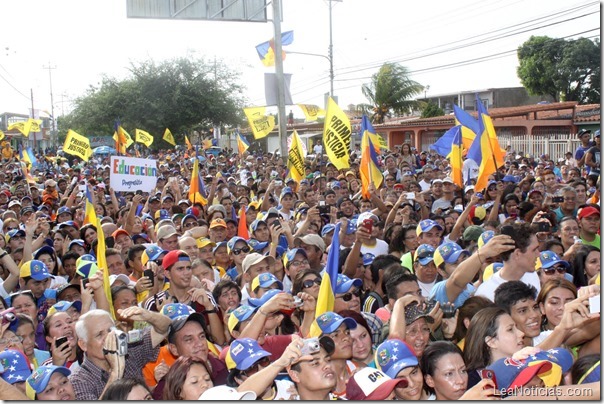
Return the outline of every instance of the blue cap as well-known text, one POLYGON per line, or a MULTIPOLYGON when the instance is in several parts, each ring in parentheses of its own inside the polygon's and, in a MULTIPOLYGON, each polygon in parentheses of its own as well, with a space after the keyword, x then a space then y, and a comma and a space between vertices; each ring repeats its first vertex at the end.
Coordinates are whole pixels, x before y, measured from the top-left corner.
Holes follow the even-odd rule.
POLYGON ((345 318, 336 313, 330 311, 322 314, 318 317, 316 319, 317 324, 321 330, 323 334, 329 334, 335 332, 342 324, 346 325, 348 329, 354 329, 358 326, 355 320, 349 317, 345 318))
POLYGON ((78 245, 85 248, 85 241, 81 239, 75 239, 71 241, 68 246, 68 250, 70 250, 74 245, 78 245))
POLYGON ((355 233, 357 229, 357 221, 352 219, 348 221, 348 225, 346 229, 346 234, 349 235, 355 233))
POLYGON ((288 194, 292 196, 294 195, 292 188, 288 187, 284 187, 281 192, 280 197, 279 199, 283 199, 288 194))
POLYGON ((530 365, 532 365, 532 362, 537 361, 545 360, 556 364, 560 366, 563 374, 564 373, 568 372, 571 368, 574 362, 574 358, 572 353, 567 349, 560 347, 547 350, 540 351, 535 354, 528 357, 524 360, 530 365))
POLYGON ((195 312, 195 311, 191 306, 180 303, 170 303, 163 306, 160 313, 168 317, 172 320, 182 317, 187 317, 191 314, 195 312))
POLYGON ((255 251, 261 251, 266 248, 269 244, 269 242, 259 242, 258 240, 254 239, 250 239, 248 242, 249 246, 255 251))
POLYGON ((155 218, 160 220, 169 219, 170 219, 170 213, 165 209, 159 209, 155 214, 155 218))
POLYGON ((492 185, 497 185, 497 181, 495 180, 490 180, 487 185, 487 188, 491 186, 492 185))
POLYGON ((188 219, 192 219, 196 221, 197 221, 197 218, 192 214, 185 214, 182 218, 181 223, 183 223, 188 219))
POLYGON ((51 276, 46 265, 42 262, 37 260, 30 260, 21 265, 20 270, 20 277, 23 278, 30 277, 37 281, 42 281, 47 279, 51 276))
POLYGON ((397 339, 388 339, 378 346, 378 347, 375 351, 375 361, 377 368, 393 379, 397 378, 398 373, 403 369, 409 367, 418 366, 418 360, 412 349, 404 342, 397 339))
POLYGON ((30 400, 35 400, 37 394, 43 392, 46 388, 49 382, 51 377, 54 372, 58 372, 62 374, 67 377, 72 373, 68 368, 61 366, 52 366, 41 366, 34 370, 32 374, 27 378, 26 383, 26 394, 30 400))
POLYGON ((487 369, 494 371, 497 382, 497 388, 501 390, 506 390, 524 386, 535 376, 549 372, 552 368, 552 363, 548 361, 543 361, 533 365, 529 365, 528 362, 516 360, 511 358, 501 358, 487 367, 487 369))
POLYGON ((244 338, 240 339, 237 339, 231 343, 229 350, 227 354, 233 362, 236 369, 244 371, 250 368, 256 362, 265 357, 270 357, 271 353, 261 348, 257 341, 250 338, 244 338))
POLYGON ((330 187, 332 190, 337 189, 341 189, 342 187, 340 182, 338 181, 333 181, 330 186, 330 187))
POLYGON ((4 369, 3 373, 1 373, 1 376, 7 383, 12 384, 20 382, 25 382, 27 378, 31 375, 31 370, 28 359, 26 357, 23 352, 15 349, 9 349, 0 352, 0 364, 4 369))
POLYGON ((295 257, 296 254, 300 254, 304 256, 307 260, 308 258, 307 254, 304 249, 300 248, 295 248, 287 251, 283 256, 283 263, 284 267, 287 267, 289 262, 293 261, 295 257))
POLYGON ((216 245, 213 249, 213 253, 215 253, 216 252, 218 248, 223 247, 223 246, 228 248, 227 245, 227 241, 221 241, 223 242, 216 243, 216 245))
POLYGON ((435 249, 431 245, 427 244, 421 244, 416 250, 414 254, 414 261, 418 261, 422 265, 426 265, 433 261, 434 257, 435 249))
POLYGON ((511 175, 505 175, 502 179, 503 182, 508 182, 517 183, 517 180, 515 176, 511 175))
POLYGON ((266 225, 267 224, 266 221, 256 219, 258 220, 254 220, 251 224, 250 227, 253 233, 254 232, 256 231, 258 226, 262 223, 266 225))
POLYGON ((495 236, 495 232, 491 230, 487 230, 489 231, 484 231, 479 237, 477 243, 479 248, 486 244, 495 236))
POLYGON ((429 219, 425 219, 420 222, 417 227, 416 232, 417 236, 421 235, 422 233, 427 232, 434 228, 436 228, 441 231, 443 230, 442 226, 440 224, 433 220, 429 219))
POLYGON ((536 262, 535 269, 545 268, 546 269, 554 266, 560 263, 567 271, 570 267, 568 262, 560 258, 557 254, 552 251, 547 250, 541 252, 536 262))
POLYGON ((274 296, 280 293, 284 293, 282 290, 278 289, 272 289, 264 293, 261 298, 248 298, 248 304, 252 307, 256 308, 261 306, 263 305, 274 296))
POLYGON ((246 321, 253 315, 257 308, 256 307, 252 307, 248 305, 241 305, 234 310, 229 316, 227 323, 227 326, 230 332, 232 332, 236 325, 241 322, 246 321))
POLYGON ((248 241, 242 237, 237 236, 233 236, 227 243, 227 251, 230 255, 230 253, 234 248, 236 243, 240 241, 244 242, 247 246, 248 245, 248 241))
POLYGON ((44 292, 44 297, 47 299, 52 299, 56 300, 57 296, 57 289, 46 289, 44 292))
POLYGON ((10 230, 7 234, 9 240, 16 236, 24 236, 26 235, 24 230, 18 229, 12 229, 14 230, 10 230))
POLYGON ((456 263, 460 256, 460 255, 464 254, 469 255, 469 251, 465 250, 460 246, 456 243, 452 242, 447 242, 439 246, 434 253, 433 257, 435 265, 438 267, 443 263, 453 264, 456 263))
POLYGON ((354 286, 358 288, 362 287, 363 283, 361 279, 356 278, 352 279, 343 274, 337 274, 337 282, 335 292, 337 294, 347 293, 350 289, 354 286))
POLYGON ((61 222, 59 225, 59 229, 61 229, 65 227, 75 227, 76 229, 79 228, 77 224, 72 220, 67 220, 69 221, 61 222))
POLYGON ((80 301, 75 301, 71 302, 65 301, 60 301, 56 303, 48 310, 47 316, 49 316, 55 313, 56 312, 66 312, 69 308, 73 306, 78 312, 81 312, 82 306, 82 302, 80 301))
POLYGON ((44 245, 34 252, 34 259, 38 259, 42 254, 47 254, 53 256, 57 255, 54 248, 47 245, 44 245))
POLYGON ((321 237, 324 237, 335 229, 335 225, 330 223, 324 226, 321 231, 321 237))
POLYGON ((72 215, 72 213, 69 207, 65 206, 61 206, 57 211, 57 216, 61 215, 62 214, 67 213, 71 215, 72 215))
POLYGON ((146 265, 148 261, 153 261, 157 260, 160 256, 162 254, 166 252, 167 252, 158 246, 154 244, 149 244, 151 245, 146 246, 145 250, 143 253, 144 259, 141 257, 143 265, 146 265))
POLYGON ((251 285, 251 290, 255 291, 254 290, 259 287, 265 288, 269 288, 271 286, 276 283, 279 289, 283 291, 283 285, 281 281, 277 277, 271 273, 265 272, 267 273, 262 273, 253 279, 251 285))
POLYGON ((375 258, 375 255, 371 253, 367 253, 362 256, 363 265, 366 266, 371 265, 373 262, 375 258))
POLYGON ((599 360, 582 375, 576 384, 584 384, 589 383, 600 382, 601 378, 601 367, 600 360, 599 360))

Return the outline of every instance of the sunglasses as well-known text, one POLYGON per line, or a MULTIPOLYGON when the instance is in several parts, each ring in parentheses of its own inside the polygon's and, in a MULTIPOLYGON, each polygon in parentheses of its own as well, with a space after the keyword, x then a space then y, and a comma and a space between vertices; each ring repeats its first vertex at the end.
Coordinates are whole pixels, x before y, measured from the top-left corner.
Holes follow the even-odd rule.
POLYGON ((319 285, 321 284, 321 278, 316 278, 311 280, 312 279, 305 280, 302 284, 303 288, 309 288, 313 286, 314 284, 319 285))
POLYGON ((261 369, 258 367, 262 366, 262 368, 264 368, 270 365, 270 357, 267 356, 254 363, 252 366, 245 370, 241 372, 245 376, 249 377, 258 372, 261 369))
POLYGON ((362 294, 362 290, 358 289, 354 292, 350 292, 345 294, 341 296, 338 297, 343 299, 343 300, 347 302, 351 300, 352 300, 353 296, 359 297, 360 298, 362 294))
POLYGON ((245 246, 240 248, 235 248, 232 250, 231 250, 233 254, 237 256, 241 254, 242 253, 249 253, 251 249, 250 248, 249 246, 245 246))
POLYGON ((542 268, 543 272, 548 275, 552 275, 556 272, 560 273, 558 274, 562 274, 566 273, 566 269, 564 267, 560 266, 554 266, 556 267, 546 268, 542 268))
POLYGON ((25 239, 25 236, 14 236, 9 239, 11 240, 20 240, 25 239))
POLYGON ((186 228, 197 226, 197 223, 195 222, 188 222, 186 223, 185 223, 183 227, 186 228))

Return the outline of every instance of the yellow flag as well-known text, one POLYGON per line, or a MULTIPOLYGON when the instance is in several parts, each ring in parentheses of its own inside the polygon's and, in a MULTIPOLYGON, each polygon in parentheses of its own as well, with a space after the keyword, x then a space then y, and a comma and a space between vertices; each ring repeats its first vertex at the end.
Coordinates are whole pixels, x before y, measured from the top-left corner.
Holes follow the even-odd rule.
POLYGON ((305 170, 305 166, 304 162, 305 156, 301 141, 296 131, 294 130, 291 141, 291 145, 289 149, 287 166, 289 170, 289 176, 297 182, 304 178, 305 170))
POLYGON ((5 136, 4 132, 0 130, 0 140, 2 140, 6 137, 5 136))
POLYGON ((302 110, 305 116, 307 122, 308 121, 316 121, 320 116, 323 117, 325 116, 325 110, 324 110, 319 107, 315 105, 305 104, 297 104, 302 110))
POLYGON ((92 154, 92 149, 90 145, 89 139, 81 135, 70 129, 67 134, 65 142, 63 147, 63 151, 69 154, 75 155, 85 161, 87 161, 92 154))
POLYGON ((135 129, 135 135, 136 141, 145 145, 148 147, 153 143, 154 139, 152 135, 151 135, 147 132, 139 129, 135 129))
POLYGON ((115 133, 114 131, 113 139, 117 142, 118 142, 118 134, 119 136, 119 142, 121 147, 123 147, 127 148, 131 146, 134 142, 134 141, 129 134, 123 127, 119 126, 118 125, 118 129, 115 133))
POLYGON ((189 140, 187 135, 185 135, 185 144, 187 145, 187 149, 192 151, 193 147, 189 140))
POLYGON ((166 128, 166 129, 163 136, 163 140, 173 145, 174 146, 176 146, 175 140, 172 134, 168 128, 166 128))
POLYGON ((339 107, 330 96, 328 103, 326 117, 324 125, 323 138, 324 148, 329 159, 336 167, 339 170, 349 168, 350 147, 351 137, 351 126, 350 121, 343 111, 339 107))
POLYGON ((97 259, 97 265, 103 272, 103 289, 109 303, 110 309, 111 314, 113 319, 115 319, 115 311, 113 307, 112 297, 111 292, 111 287, 109 277, 109 270, 107 264, 105 252, 106 250, 105 238, 100 219, 97 218, 96 224, 98 240, 97 247, 96 255, 97 259))
POLYGON ((10 130, 16 129, 25 136, 28 137, 30 132, 31 132, 32 121, 33 120, 29 119, 26 121, 22 121, 14 123, 10 125, 9 125, 7 129, 10 130))
POLYGON ((30 132, 34 132, 36 133, 41 131, 41 127, 39 126, 42 124, 42 120, 38 119, 34 119, 30 118, 29 121, 31 121, 30 132))
POLYGON ((266 107, 256 107, 244 108, 244 112, 247 118, 255 138, 256 139, 264 138, 274 129, 275 125, 275 120, 274 116, 270 115, 266 116, 266 107))

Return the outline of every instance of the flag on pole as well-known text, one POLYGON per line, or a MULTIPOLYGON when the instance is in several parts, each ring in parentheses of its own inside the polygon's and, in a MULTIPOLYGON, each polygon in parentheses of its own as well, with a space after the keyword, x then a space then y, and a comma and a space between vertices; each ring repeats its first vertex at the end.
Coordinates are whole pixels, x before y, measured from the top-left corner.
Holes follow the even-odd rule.
POLYGON ((369 191, 369 186, 372 182, 377 190, 383 182, 383 175, 378 166, 377 153, 374 145, 369 136, 369 132, 365 130, 362 136, 361 145, 361 155, 360 170, 362 189, 362 195, 364 199, 370 199, 371 195, 369 191))
POLYGON ((246 213, 246 206, 241 206, 240 210, 239 211, 238 231, 237 235, 249 241, 250 237, 250 236, 247 224, 246 213))
POLYGON ((92 154, 92 149, 90 144, 89 139, 81 135, 70 129, 69 129, 64 143, 63 150, 64 152, 69 154, 74 155, 80 158, 84 161, 88 161, 88 160, 92 154))
POLYGON ((250 146, 249 142, 237 131, 236 134, 238 150, 239 156, 242 157, 245 152, 250 146))
MULTIPOLYGON (((454 105, 455 124, 460 126, 462 136, 462 140, 464 147, 464 149, 468 150, 475 138, 479 133, 479 123, 477 119, 476 119, 464 110, 460 108, 456 105, 454 105)), ((449 153, 441 155, 445 156, 449 153)))
POLYGON ((338 222, 335 228, 327 259, 327 263, 322 278, 318 296, 317 299, 315 312, 315 321, 311 324, 309 337, 316 337, 320 336, 322 332, 317 323, 316 319, 322 314, 329 311, 333 311, 335 303, 335 293, 337 282, 340 246, 339 237, 341 223, 338 222))
POLYGON ((350 120, 333 99, 329 96, 326 116, 323 133, 323 139, 324 149, 329 159, 338 170, 345 169, 350 167, 349 160, 350 154, 351 132, 352 134, 350 120))
POLYGON ((318 117, 324 117, 325 115, 325 110, 324 110, 319 107, 315 105, 305 104, 297 104, 303 112, 305 116, 307 122, 316 121, 317 121, 318 117))
POLYGON ((381 149, 388 149, 388 146, 383 137, 377 134, 377 133, 373 127, 367 116, 363 114, 361 123, 360 132, 361 136, 368 135, 370 140, 373 144, 373 148, 377 154, 381 154, 381 149))
POLYGON ((295 129, 292 135, 291 144, 289 149, 288 156, 287 167, 289 171, 288 175, 298 183, 304 178, 305 174, 305 159, 306 155, 303 149, 301 140, 295 129))
POLYGON ((207 195, 203 181, 203 180, 199 174, 199 159, 195 157, 189 190, 188 195, 189 199, 193 204, 197 203, 201 203, 203 205, 207 205, 207 195))
POLYGON ((255 139, 265 138, 275 127, 275 117, 271 115, 266 115, 266 109, 265 105, 260 107, 251 107, 243 109, 249 123, 255 139))
POLYGON ((171 132, 168 128, 166 128, 162 139, 176 147, 176 143, 174 138, 171 132))
MULTIPOLYGON (((97 218, 94 206, 92 195, 91 195, 89 186, 87 184, 85 193, 86 197, 85 210, 85 214, 84 218, 83 225, 91 223, 91 224, 96 225, 97 221, 97 218)), ((98 230, 97 233, 98 235, 98 230)))
POLYGON ((109 277, 109 270, 107 264, 105 252, 106 250, 105 238, 100 219, 97 218, 95 223, 97 231, 98 240, 96 253, 97 263, 98 268, 103 271, 103 289, 107 299, 109 303, 110 310, 112 318, 116 319, 115 312, 112 301, 111 288, 109 277))
POLYGON ((116 150, 120 153, 126 155, 126 149, 132 145, 134 141, 131 137, 128 132, 123 129, 117 120, 115 124, 115 129, 113 137, 116 143, 116 150))
POLYGON ((449 155, 451 168, 451 177, 454 183, 462 189, 464 188, 462 170, 463 166, 462 153, 463 150, 462 133, 461 129, 456 125, 457 130, 453 138, 451 151, 449 155))
POLYGON ((193 147, 189 140, 187 135, 185 135, 185 143, 187 147, 188 150, 193 150, 193 147))
MULTIPOLYGON (((275 65, 275 59, 274 38, 255 46, 259 57, 263 64, 268 67, 275 65)), ((288 31, 281 34, 281 42, 282 46, 286 46, 292 43, 294 38, 293 31, 288 31)), ((286 55, 282 49, 282 60, 284 60, 286 55)))
POLYGON ((148 147, 150 147, 154 140, 153 136, 151 135, 147 132, 140 129, 135 129, 135 136, 136 142, 141 143, 148 147))

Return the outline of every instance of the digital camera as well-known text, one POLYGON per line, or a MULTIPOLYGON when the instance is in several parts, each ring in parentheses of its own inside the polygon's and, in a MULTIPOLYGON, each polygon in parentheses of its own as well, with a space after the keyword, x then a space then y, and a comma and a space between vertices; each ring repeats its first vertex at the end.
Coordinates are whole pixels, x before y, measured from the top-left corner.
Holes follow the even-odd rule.
POLYGON ((320 351, 320 343, 318 338, 309 338, 303 340, 304 344, 301 350, 303 356, 305 355, 309 355, 320 351))
POLYGON ((116 337, 117 347, 116 351, 119 356, 126 356, 128 352, 128 334, 122 331, 116 329, 115 332, 116 337))

